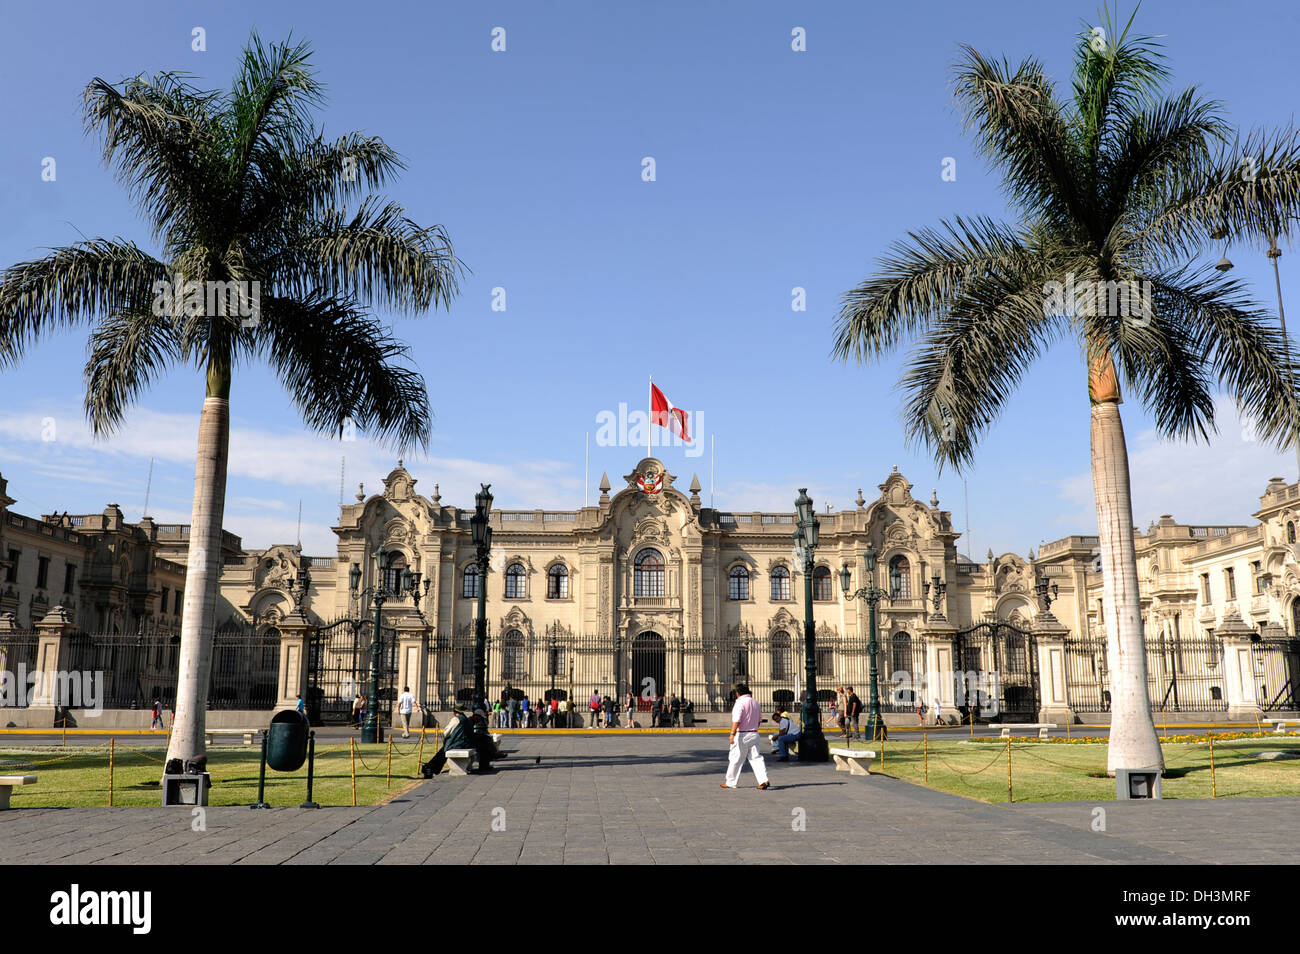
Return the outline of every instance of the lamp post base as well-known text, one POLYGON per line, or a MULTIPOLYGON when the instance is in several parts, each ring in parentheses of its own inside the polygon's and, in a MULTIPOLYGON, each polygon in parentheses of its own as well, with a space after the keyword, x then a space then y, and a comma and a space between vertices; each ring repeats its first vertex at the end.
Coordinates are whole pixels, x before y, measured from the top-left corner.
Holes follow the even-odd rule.
POLYGON ((368 717, 362 728, 360 741, 364 744, 372 744, 380 741, 378 737, 379 733, 377 721, 374 717, 368 717))
POLYGON ((798 761, 803 762, 829 762, 829 746, 819 724, 807 728, 803 729, 798 744, 798 761))
POLYGON ((883 739, 887 739, 887 727, 883 719, 879 713, 873 713, 868 716, 866 727, 867 739, 873 741, 883 739))

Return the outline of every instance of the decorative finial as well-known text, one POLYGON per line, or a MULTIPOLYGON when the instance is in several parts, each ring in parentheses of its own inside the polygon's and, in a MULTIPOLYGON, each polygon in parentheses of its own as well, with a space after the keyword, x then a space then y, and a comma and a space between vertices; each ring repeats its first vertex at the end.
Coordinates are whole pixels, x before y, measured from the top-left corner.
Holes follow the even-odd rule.
POLYGON ((1032 563, 1035 559, 1034 549, 1031 547, 1028 553, 1028 561, 1032 563))
POLYGON ((930 503, 933 509, 938 509, 939 505, 939 501, 937 495, 937 489, 933 489, 930 503))
POLYGON ((990 546, 987 552, 987 559, 991 562, 994 558, 994 554, 990 546))
POLYGON ((858 488, 855 502, 858 508, 861 509, 865 506, 865 499, 862 493, 861 488, 858 488))
POLYGON ((399 457, 398 462, 398 468, 401 469, 403 468, 403 459, 399 457))
POLYGON ((440 493, 439 484, 435 483, 434 493, 432 498, 432 502, 436 505, 440 505, 440 493))
POLYGON ((898 473, 898 469, 897 465, 893 465, 892 471, 895 475, 896 474, 898 473))
POLYGON ((599 488, 603 493, 607 493, 612 488, 608 477, 607 472, 602 472, 602 477, 599 488))
POLYGON ((359 483, 359 489, 356 498, 357 502, 363 502, 365 497, 364 492, 364 482, 359 483))
POLYGON ((702 488, 697 474, 693 473, 692 481, 688 489, 694 494, 698 494, 702 488))

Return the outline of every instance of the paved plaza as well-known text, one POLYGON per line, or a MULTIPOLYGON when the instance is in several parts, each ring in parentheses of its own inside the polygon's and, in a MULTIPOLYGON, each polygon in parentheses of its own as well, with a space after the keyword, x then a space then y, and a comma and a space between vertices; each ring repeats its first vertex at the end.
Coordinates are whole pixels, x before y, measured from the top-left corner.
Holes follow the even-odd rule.
POLYGON ((720 789, 726 761, 726 738, 719 736, 537 736, 509 738, 514 754, 493 774, 465 777, 440 776, 379 807, 253 810, 243 807, 209 808, 206 832, 191 831, 191 813, 183 809, 127 808, 29 809, 0 813, 0 864, 376 864, 685 863, 1110 864, 1291 863, 1300 851, 1300 834, 1293 822, 1300 799, 1286 798, 1112 803, 983 804, 878 775, 866 778, 835 772, 832 766, 768 762, 773 789, 759 792, 747 768, 736 791, 720 789), (1105 832, 1093 831, 1098 805, 1105 810, 1105 832))

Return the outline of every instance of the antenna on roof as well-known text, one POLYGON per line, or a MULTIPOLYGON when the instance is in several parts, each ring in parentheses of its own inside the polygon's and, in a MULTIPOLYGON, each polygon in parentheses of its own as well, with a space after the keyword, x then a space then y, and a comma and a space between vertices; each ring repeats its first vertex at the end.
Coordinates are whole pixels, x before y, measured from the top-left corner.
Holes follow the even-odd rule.
POLYGON ((151 457, 149 468, 144 505, 141 519, 148 515, 149 500, 151 492, 151 486, 152 472, 155 458, 151 457))
POLYGON ((300 552, 301 550, 301 523, 302 503, 301 498, 298 506, 297 539, 297 547, 300 552))
POLYGON ((341 509, 344 502, 345 475, 346 459, 344 455, 341 459, 340 486, 339 505, 341 509))

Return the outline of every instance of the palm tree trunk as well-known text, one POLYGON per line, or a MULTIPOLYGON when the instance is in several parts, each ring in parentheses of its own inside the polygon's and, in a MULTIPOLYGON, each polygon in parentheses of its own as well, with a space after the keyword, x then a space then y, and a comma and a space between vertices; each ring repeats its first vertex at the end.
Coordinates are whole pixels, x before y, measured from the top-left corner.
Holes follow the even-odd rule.
POLYGON ((1111 713, 1107 772, 1113 776, 1117 768, 1164 768, 1163 756, 1151 714, 1133 531, 1130 479, 1126 447, 1118 399, 1095 401, 1091 411, 1092 471, 1097 512, 1103 580, 1103 598, 1110 677, 1111 713))
POLYGON ((206 707, 212 663, 213 639, 221 562, 221 541, 229 443, 229 387, 227 378, 223 396, 213 397, 210 375, 209 395, 205 399, 200 421, 181 639, 177 694, 173 725, 167 757, 188 760, 205 754, 206 707))

